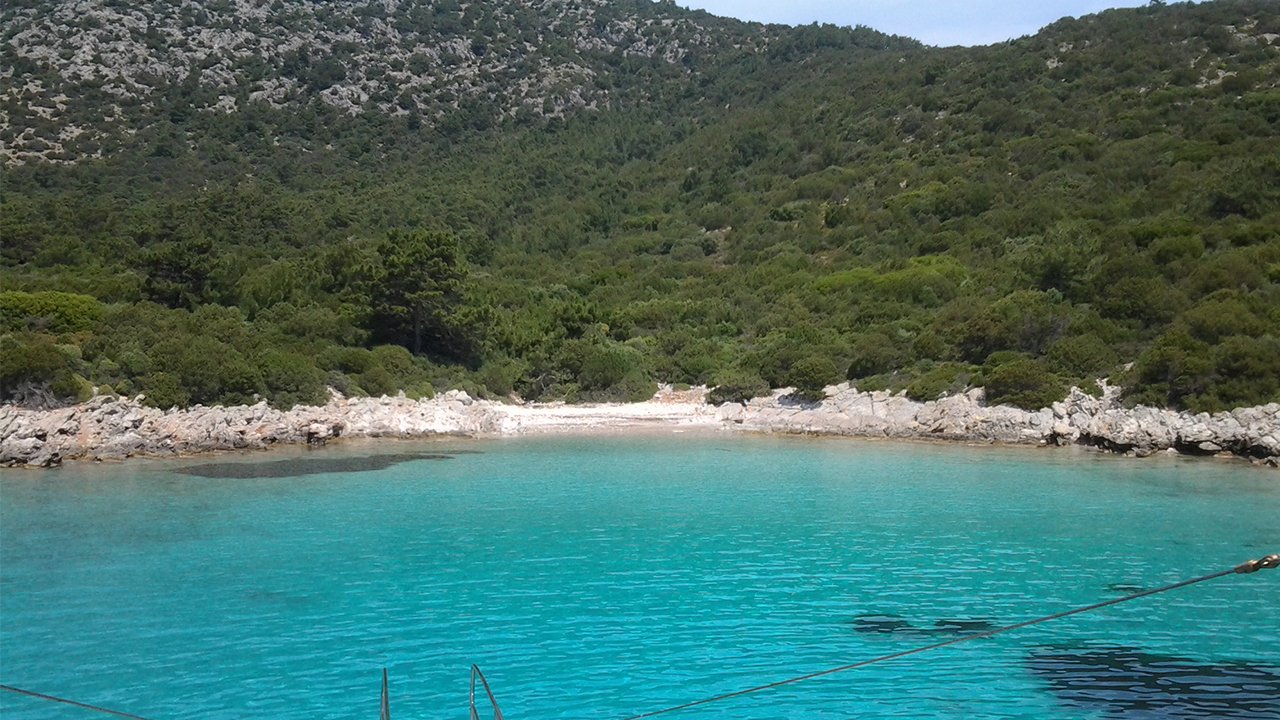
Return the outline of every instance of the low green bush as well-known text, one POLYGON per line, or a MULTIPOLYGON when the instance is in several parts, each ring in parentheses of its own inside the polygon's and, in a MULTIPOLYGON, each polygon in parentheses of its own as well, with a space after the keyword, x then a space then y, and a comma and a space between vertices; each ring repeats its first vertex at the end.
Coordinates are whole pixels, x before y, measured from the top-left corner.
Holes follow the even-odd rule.
POLYGON ((735 368, 719 372, 713 379, 713 386, 708 395, 708 402, 715 405, 719 405, 727 403, 745 403, 751 399, 768 394, 770 387, 759 375, 752 371, 735 368))
POLYGON ((846 378, 853 380, 864 378, 892 371, 900 366, 904 356, 897 344, 887 334, 879 332, 861 334, 851 342, 850 361, 846 378))
POLYGON ((911 370, 911 379, 906 383, 905 390, 907 397, 913 400, 924 402, 935 400, 943 396, 962 392, 967 389, 974 378, 974 367, 959 363, 931 363, 925 362, 911 370))
POLYGON ((1037 410, 1048 406, 1064 397, 1067 391, 1066 383, 1058 376, 1048 370, 1042 362, 1022 357, 996 366, 985 374, 986 399, 989 404, 1010 405, 1028 410, 1037 410))
POLYGON ((824 390, 826 386, 839 382, 841 374, 832 360, 824 356, 808 356, 800 360, 793 365, 788 374, 788 380, 790 385, 795 388, 793 395, 800 399, 812 402, 818 402, 825 398, 824 390))
POLYGON ((419 375, 420 369, 411 353, 405 347, 398 345, 380 345, 371 349, 372 360, 377 365, 385 369, 394 376, 400 378, 411 378, 419 375))
POLYGON ((589 402, 643 402, 652 399, 658 388, 657 383, 639 371, 633 371, 615 383, 604 389, 591 391, 582 390, 576 396, 576 401, 589 402))
POLYGON ((177 377, 192 403, 207 405, 235 405, 252 403, 266 391, 261 370, 232 346, 211 337, 197 336, 175 338, 158 344, 151 353, 159 370, 177 377))
POLYGON ((386 369, 380 366, 375 366, 357 376, 357 380, 360 388, 371 397, 377 397, 385 395, 395 395, 398 389, 398 384, 395 377, 386 369))
POLYGON ((317 363, 322 369, 349 374, 360 374, 372 368, 376 363, 374 356, 369 350, 361 347, 329 347, 318 356, 317 363))
POLYGON ((506 356, 489 360, 476 373, 476 380, 491 394, 500 397, 508 396, 515 391, 516 384, 522 376, 528 372, 528 363, 514 360, 506 356))
POLYGON ((265 353, 260 359, 259 364, 266 390, 267 398, 272 405, 284 409, 297 405, 313 405, 323 403, 326 397, 325 374, 307 358, 297 353, 277 350, 273 350, 265 353))
POLYGON ((577 376, 580 384, 584 390, 591 391, 605 390, 619 383, 638 367, 640 359, 638 355, 629 349, 613 344, 593 344, 585 345, 577 376))
POLYGON ((93 397, 94 391, 93 385, 81 375, 74 373, 64 373, 48 385, 55 396, 61 399, 73 401, 78 403, 87 401, 93 397))
POLYGON ((144 395, 144 404, 153 407, 164 409, 175 407, 187 407, 190 403, 190 395, 184 388, 179 378, 173 374, 161 371, 147 374, 139 379, 139 389, 144 395))
POLYGON ((0 293, 0 331, 41 330, 57 334, 88 331, 103 319, 104 309, 100 302, 93 297, 63 292, 32 292, 6 291, 0 293))
POLYGON ((1046 357, 1052 368, 1079 376, 1084 376, 1094 373, 1105 373, 1116 367, 1120 361, 1120 356, 1111 346, 1093 334, 1065 337, 1049 347, 1046 357))
POLYGON ((87 400, 83 393, 82 378, 78 374, 85 367, 79 356, 79 346, 60 345, 50 334, 21 332, 3 334, 0 338, 0 400, 11 397, 21 383, 37 387, 46 387, 61 400, 87 400))

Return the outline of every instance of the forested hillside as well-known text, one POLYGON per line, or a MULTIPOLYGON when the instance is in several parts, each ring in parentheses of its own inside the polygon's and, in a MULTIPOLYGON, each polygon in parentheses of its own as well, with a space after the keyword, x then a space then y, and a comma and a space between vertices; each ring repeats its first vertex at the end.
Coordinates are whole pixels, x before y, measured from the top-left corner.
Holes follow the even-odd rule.
POLYGON ((1130 401, 1204 411, 1280 400, 1280 4, 1267 0, 1160 5, 1063 20, 1030 37, 983 48, 933 48, 863 28, 758 26, 642 0, 289 2, 139 3, 16 0, 0 8, 0 153, 5 164, 0 212, 0 380, 7 398, 143 392, 154 405, 246 402, 260 395, 279 405, 323 400, 327 386, 347 394, 428 393, 454 386, 485 395, 577 400, 646 398, 658 382, 718 384, 717 398, 734 399, 789 385, 808 392, 846 377, 864 388, 904 389, 918 399, 985 385, 990 400, 1037 408, 1100 376, 1122 384, 1130 401))

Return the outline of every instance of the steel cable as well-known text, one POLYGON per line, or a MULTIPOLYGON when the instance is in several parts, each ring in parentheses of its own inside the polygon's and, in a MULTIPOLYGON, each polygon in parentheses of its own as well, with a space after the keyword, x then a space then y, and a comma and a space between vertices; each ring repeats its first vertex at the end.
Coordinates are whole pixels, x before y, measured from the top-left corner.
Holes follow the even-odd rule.
POLYGON ((1232 574, 1248 574, 1263 569, 1270 569, 1280 566, 1280 554, 1272 554, 1260 559, 1247 562, 1236 567, 1168 585, 1097 603, 986 631, 975 633, 925 646, 893 653, 870 659, 806 674, 758 686, 697 700, 666 708, 627 717, 623 720, 640 720, 776 688, 937 649, 978 639, 990 637, 1015 630, 1123 603, 1223 577, 1232 574))

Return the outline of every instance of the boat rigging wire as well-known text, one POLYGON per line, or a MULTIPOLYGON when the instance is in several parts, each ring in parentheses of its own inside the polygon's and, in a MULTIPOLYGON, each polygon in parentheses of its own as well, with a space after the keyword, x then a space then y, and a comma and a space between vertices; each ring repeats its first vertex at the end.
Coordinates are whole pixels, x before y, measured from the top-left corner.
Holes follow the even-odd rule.
POLYGON ((28 696, 48 701, 65 704, 100 713, 136 720, 146 720, 148 719, 138 715, 84 703, 56 696, 36 692, 7 685, 0 685, 0 690, 28 696))
POLYGON ((1259 559, 1250 561, 1230 569, 1113 599, 982 632, 975 633, 925 646, 893 653, 870 659, 806 674, 754 687, 693 701, 670 707, 627 717, 622 720, 640 720, 760 692, 796 683, 909 656, 973 640, 990 637, 1015 630, 1135 600, 1234 574, 1249 574, 1264 569, 1272 569, 1280 566, 1280 554, 1271 554, 1259 559))

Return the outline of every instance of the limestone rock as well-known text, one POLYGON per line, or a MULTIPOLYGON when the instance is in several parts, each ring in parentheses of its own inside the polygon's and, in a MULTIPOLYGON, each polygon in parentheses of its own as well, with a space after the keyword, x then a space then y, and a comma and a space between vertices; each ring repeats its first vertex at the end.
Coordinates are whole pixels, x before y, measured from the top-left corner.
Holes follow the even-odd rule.
POLYGON ((67 458, 121 459, 138 455, 160 456, 221 450, 264 448, 275 444, 324 443, 340 437, 414 437, 447 434, 488 434, 638 425, 686 425, 771 432, 1033 444, 1085 444, 1135 456, 1171 451, 1203 455, 1229 452, 1265 463, 1280 458, 1280 404, 1198 415, 1144 407, 1121 408, 1113 387, 1105 386, 1099 398, 1074 388, 1063 400, 1037 412, 985 404, 983 393, 974 391, 925 403, 883 391, 865 392, 844 383, 827 389, 827 397, 820 403, 795 402, 784 389, 743 404, 705 405, 705 389, 677 401, 668 393, 642 404, 587 406, 505 404, 474 399, 463 391, 449 391, 431 399, 413 400, 405 397, 347 398, 333 392, 325 405, 278 410, 261 402, 248 406, 159 410, 142 406, 142 398, 97 397, 78 407, 42 410, 0 405, 0 466, 52 466, 67 458))

